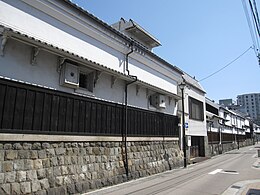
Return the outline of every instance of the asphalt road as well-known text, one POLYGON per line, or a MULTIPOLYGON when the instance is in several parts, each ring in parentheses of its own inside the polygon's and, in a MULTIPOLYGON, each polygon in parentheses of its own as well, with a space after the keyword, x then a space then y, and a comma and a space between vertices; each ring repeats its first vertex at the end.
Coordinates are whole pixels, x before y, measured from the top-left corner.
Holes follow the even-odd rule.
POLYGON ((248 147, 242 148, 239 150, 234 150, 199 163, 193 165, 189 165, 186 169, 183 168, 163 173, 114 186, 95 191, 87 194, 124 195, 122 194, 137 195, 153 195, 158 194, 163 195, 167 194, 196 195, 212 195, 221 194, 228 188, 237 182, 248 180, 260 180, 260 169, 252 166, 258 162, 260 158, 257 157, 257 149, 260 149, 260 144, 248 147))

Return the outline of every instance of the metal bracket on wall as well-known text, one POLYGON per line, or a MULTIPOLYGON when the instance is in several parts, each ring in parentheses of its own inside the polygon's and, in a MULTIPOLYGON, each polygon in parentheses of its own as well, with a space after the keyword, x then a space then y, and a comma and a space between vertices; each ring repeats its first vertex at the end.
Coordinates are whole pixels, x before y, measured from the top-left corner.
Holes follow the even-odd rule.
POLYGON ((0 55, 3 56, 4 56, 4 52, 5 46, 7 42, 8 36, 5 34, 4 33, 1 37, 1 41, 0 45, 1 43, 0 48, 0 55))
POLYGON ((36 65, 37 63, 37 57, 39 53, 40 49, 41 48, 35 47, 32 48, 31 57, 31 63, 32 65, 36 65))

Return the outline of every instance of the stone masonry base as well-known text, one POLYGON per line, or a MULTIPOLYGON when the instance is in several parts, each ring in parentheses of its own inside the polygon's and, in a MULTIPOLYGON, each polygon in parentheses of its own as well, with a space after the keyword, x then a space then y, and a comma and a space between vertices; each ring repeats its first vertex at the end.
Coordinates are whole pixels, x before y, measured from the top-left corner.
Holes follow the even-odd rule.
POLYGON ((183 155, 178 146, 178 141, 149 141, 143 142, 139 141, 127 143, 128 168, 129 172, 128 177, 126 175, 125 151, 122 142, 49 142, 0 142, 0 194, 23 194, 52 195, 63 194, 61 195, 82 193, 103 187, 121 183, 129 180, 147 176, 182 166, 183 162, 183 155))
POLYGON ((213 143, 215 144, 209 144, 208 146, 208 150, 210 155, 213 156, 227 152, 235 149, 239 149, 239 147, 243 147, 255 144, 253 142, 253 140, 249 139, 242 142, 239 142, 239 146, 237 142, 227 143, 217 144, 213 143))

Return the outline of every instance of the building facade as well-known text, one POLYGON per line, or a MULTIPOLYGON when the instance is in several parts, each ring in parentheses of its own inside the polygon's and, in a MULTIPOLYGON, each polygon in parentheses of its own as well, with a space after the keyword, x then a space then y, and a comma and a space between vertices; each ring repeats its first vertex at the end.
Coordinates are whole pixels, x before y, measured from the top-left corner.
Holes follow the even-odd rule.
MULTIPOLYGON (((185 123, 185 133, 187 142, 188 150, 188 156, 190 160, 191 160, 197 157, 205 157, 206 153, 207 139, 206 118, 206 112, 205 95, 206 93, 202 87, 197 80, 186 73, 184 73, 183 78, 184 83, 185 82, 186 86, 184 90, 184 101, 185 123)), ((181 112, 181 107, 180 110, 181 112)))
POLYGON ((207 126, 208 138, 208 142, 209 152, 212 156, 235 149, 239 149, 241 147, 253 144, 254 142, 253 121, 242 113, 237 111, 231 110, 226 107, 222 105, 217 104, 209 99, 206 99, 207 126))
POLYGON ((68 0, 43 1, 17 0, 11 1, 5 0, 0 2, 0 32, 1 36, 0 79, 0 135, 1 175, 0 194, 28 194, 32 193, 53 194, 74 194, 83 192, 172 169, 183 165, 183 156, 179 146, 179 120, 177 111, 180 98, 178 91, 178 84, 182 78, 182 71, 154 54, 151 49, 159 45, 158 41, 154 38, 135 22, 130 21, 136 30, 143 34, 139 37, 133 32, 124 33, 105 23, 68 0))

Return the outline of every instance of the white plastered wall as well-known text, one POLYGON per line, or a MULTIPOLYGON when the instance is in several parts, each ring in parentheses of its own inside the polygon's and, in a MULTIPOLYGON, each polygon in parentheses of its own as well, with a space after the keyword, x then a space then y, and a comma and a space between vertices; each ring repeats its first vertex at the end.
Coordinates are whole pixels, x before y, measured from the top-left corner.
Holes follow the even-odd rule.
MULTIPOLYGON (((0 24, 1 24, 45 42, 49 43, 88 59, 120 72, 125 73, 125 56, 128 51, 129 53, 129 48, 124 45, 124 41, 110 35, 105 28, 95 26, 96 24, 84 17, 84 18, 74 11, 70 10, 62 4, 58 6, 58 1, 49 1, 27 0, 20 1, 16 0, 9 1, 5 0, 0 2, 0 24)), ((129 63, 129 69, 133 75, 138 76, 139 79, 171 93, 177 93, 177 84, 179 75, 172 70, 157 62, 150 60, 150 58, 138 54, 134 54, 130 58, 140 59, 143 62, 134 61, 129 63)))
MULTIPOLYGON (((0 57, 0 76, 22 81, 27 82, 31 84, 35 84, 53 89, 70 93, 75 93, 74 89, 66 87, 60 85, 59 78, 59 72, 57 71, 58 61, 58 56, 50 53, 44 50, 40 50, 40 51, 36 58, 37 64, 33 65, 30 63, 31 59, 31 53, 32 47, 23 43, 10 39, 9 38, 4 51, 4 56, 0 57)), ((112 75, 102 72, 95 86, 93 94, 90 94, 89 98, 90 97, 121 104, 124 104, 125 86, 125 81, 119 78, 118 77, 112 85, 112 75)), ((132 106, 145 109, 149 109, 148 95, 154 92, 149 89, 147 95, 147 89, 141 86, 137 89, 136 84, 133 84, 128 87, 128 104, 132 106)), ((177 112, 176 101, 172 98, 169 99, 167 95, 166 102, 166 109, 158 110, 157 111, 176 115, 177 112)))
POLYGON ((205 97, 205 93, 202 92, 196 89, 191 86, 190 88, 185 88, 185 110, 186 113, 189 113, 189 106, 188 101, 189 97, 191 97, 202 102, 203 102, 204 115, 204 119, 203 121, 199 121, 191 119, 187 115, 185 118, 185 122, 189 123, 188 124, 188 130, 186 130, 186 135, 197 136, 207 136, 206 117, 206 110, 205 97))

